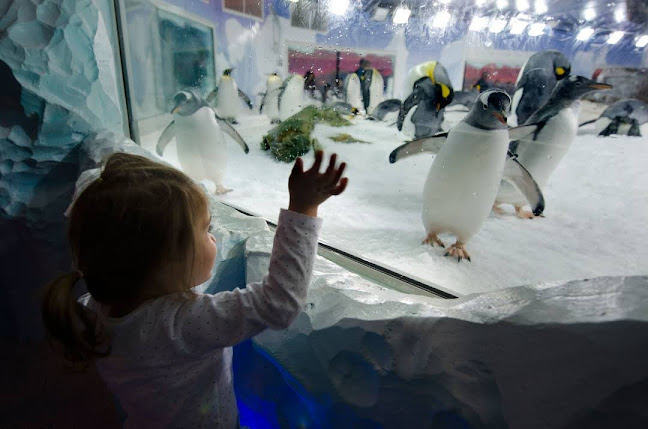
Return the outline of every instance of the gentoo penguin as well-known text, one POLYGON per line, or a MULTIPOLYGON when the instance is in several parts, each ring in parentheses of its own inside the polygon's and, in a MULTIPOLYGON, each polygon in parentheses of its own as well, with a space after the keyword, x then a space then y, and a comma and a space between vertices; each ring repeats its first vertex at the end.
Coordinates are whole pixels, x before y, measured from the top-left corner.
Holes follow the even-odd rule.
POLYGON ((383 120, 387 114, 394 112, 399 112, 401 107, 401 101, 398 99, 389 99, 385 100, 376 106, 371 115, 367 117, 367 119, 374 120, 383 120))
POLYGON ((279 96, 281 89, 282 83, 281 79, 277 73, 272 73, 267 80, 266 91, 263 96, 260 107, 259 113, 263 113, 265 107, 265 114, 270 118, 272 125, 281 122, 279 112, 279 96))
POLYGON ((416 109, 410 119, 415 127, 415 138, 418 138, 431 135, 441 130, 441 124, 443 120, 443 108, 451 103, 454 95, 454 91, 446 70, 441 64, 435 61, 431 61, 417 65, 411 69, 408 75, 408 86, 412 87, 412 92, 403 103, 400 110, 397 123, 398 130, 402 130, 404 122, 409 111, 416 105, 416 109))
POLYGON ((356 73, 348 73, 344 80, 344 88, 345 102, 355 108, 359 110, 364 112, 364 104, 362 96, 362 91, 360 79, 356 73))
MULTIPOLYGON (((516 156, 518 161, 528 170, 542 189, 547 183, 549 178, 572 144, 578 128, 577 117, 578 101, 580 97, 594 90, 611 89, 611 85, 595 82, 582 76, 571 76, 558 82, 546 103, 529 118, 526 123, 533 131, 520 139, 511 143, 509 150, 516 156)), ((512 204, 515 208, 517 216, 523 218, 532 218, 534 214, 521 210, 526 203, 519 192, 507 183, 503 182, 495 200, 495 211, 501 212, 497 204, 505 203, 512 204)))
POLYGON ((222 133, 224 131, 240 144, 246 154, 249 150, 248 146, 235 129, 226 121, 218 116, 205 100, 193 91, 179 91, 173 98, 174 106, 171 112, 175 119, 167 126, 160 136, 156 148, 158 155, 162 156, 165 148, 175 135, 178 158, 180 164, 185 172, 196 181, 207 179, 213 181, 216 186, 216 193, 220 194, 231 191, 223 186, 223 178, 226 166, 227 158, 226 142, 222 133))
POLYGON ((503 90, 488 90, 481 93, 464 119, 448 132, 406 143, 390 153, 390 162, 425 151, 438 152, 428 174, 423 191, 423 221, 427 235, 422 243, 445 247, 437 234, 452 233, 457 239, 445 256, 456 256, 460 262, 462 258, 471 259, 464 246, 471 237, 479 231, 491 208, 503 176, 512 181, 526 194, 537 213, 541 213, 544 208, 544 201, 540 190, 526 170, 513 158, 507 157, 510 133, 506 123, 510 105, 510 98, 503 90))
POLYGON ((571 65, 568 59, 561 52, 554 50, 546 50, 535 54, 530 57, 520 71, 516 83, 516 88, 513 96, 511 122, 515 124, 524 124, 531 115, 543 105, 548 98, 557 82, 570 75, 571 65), (546 73, 539 73, 537 72, 525 77, 527 73, 535 69, 542 69, 546 73))
POLYGON ((603 111, 599 118, 580 124, 581 126, 596 122, 596 130, 599 136, 608 136, 614 134, 621 134, 631 136, 641 136, 641 125, 648 123, 648 104, 642 101, 634 99, 628 99, 615 102, 603 111))
POLYGON ((352 117, 358 115, 359 111, 358 109, 354 107, 347 103, 341 102, 336 102, 329 105, 328 106, 332 108, 335 111, 341 114, 341 115, 350 116, 352 117))
POLYGON ((293 74, 285 80, 280 89, 278 98, 279 112, 279 116, 282 121, 293 115, 303 109, 306 105, 304 98, 304 80, 302 76, 295 74, 293 74))
POLYGON ((216 88, 207 96, 207 101, 210 105, 214 106, 219 115, 231 123, 236 124, 238 123, 236 119, 240 111, 240 99, 243 100, 250 110, 254 108, 249 97, 238 88, 236 83, 231 74, 233 68, 227 68, 223 73, 216 88))

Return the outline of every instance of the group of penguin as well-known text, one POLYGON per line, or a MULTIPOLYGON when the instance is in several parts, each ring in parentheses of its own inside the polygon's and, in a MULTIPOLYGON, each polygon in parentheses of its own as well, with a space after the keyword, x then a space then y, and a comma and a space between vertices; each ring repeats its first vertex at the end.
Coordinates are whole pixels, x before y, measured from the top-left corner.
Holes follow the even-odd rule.
MULTIPOLYGON (((528 218, 541 215, 544 209, 544 198, 541 190, 573 142, 578 126, 578 99, 590 91, 612 88, 581 76, 570 75, 571 67, 567 58, 558 51, 545 51, 533 55, 521 69, 512 99, 504 90, 494 89, 481 93, 464 119, 449 131, 440 133, 444 108, 452 102, 454 92, 447 73, 441 64, 431 61, 415 66, 409 73, 407 82, 413 89, 405 100, 382 100, 382 79, 375 78, 376 88, 364 91, 354 72, 345 79, 344 101, 333 100, 338 107, 346 106, 348 111, 363 111, 367 116, 380 120, 389 112, 398 112, 397 126, 400 130, 407 118, 414 126, 416 139, 400 146, 390 153, 389 160, 394 163, 405 157, 424 152, 436 153, 423 189, 423 221, 427 234, 423 243, 445 247, 438 234, 450 233, 456 236, 456 241, 447 251, 445 255, 470 260, 465 244, 480 228, 491 210, 500 211, 499 204, 513 204, 519 217, 528 218), (519 125, 509 128, 509 113, 519 125), (532 207, 531 213, 521 210, 527 203, 532 207)), ((174 96, 173 120, 159 138, 157 148, 159 156, 175 135, 178 148, 178 159, 184 170, 197 180, 208 179, 215 182, 217 194, 229 191, 222 184, 227 155, 222 131, 226 132, 248 153, 247 144, 230 124, 235 123, 242 98, 251 109, 250 99, 237 88, 228 69, 222 76, 217 89, 204 99, 192 90, 181 91, 174 96)), ((294 74, 284 81, 275 73, 269 76, 260 109, 274 124, 301 110, 304 96, 304 78, 294 74)), ((632 99, 611 105, 598 119, 606 124, 601 134, 619 132, 624 127, 635 134, 648 111, 632 99)))

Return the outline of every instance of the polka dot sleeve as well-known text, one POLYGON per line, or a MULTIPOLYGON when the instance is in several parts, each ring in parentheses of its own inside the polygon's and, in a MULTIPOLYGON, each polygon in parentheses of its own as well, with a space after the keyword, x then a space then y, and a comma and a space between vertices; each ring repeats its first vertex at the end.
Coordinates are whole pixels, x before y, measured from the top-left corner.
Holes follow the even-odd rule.
POLYGON ((184 303, 176 312, 172 335, 178 341, 182 342, 185 350, 193 352, 207 352, 213 348, 231 346, 257 334, 266 328, 282 329, 288 326, 300 312, 304 304, 312 273, 314 260, 317 252, 317 241, 322 220, 286 210, 281 210, 270 261, 269 271, 261 283, 250 283, 246 288, 212 295, 202 294, 195 299, 184 303))

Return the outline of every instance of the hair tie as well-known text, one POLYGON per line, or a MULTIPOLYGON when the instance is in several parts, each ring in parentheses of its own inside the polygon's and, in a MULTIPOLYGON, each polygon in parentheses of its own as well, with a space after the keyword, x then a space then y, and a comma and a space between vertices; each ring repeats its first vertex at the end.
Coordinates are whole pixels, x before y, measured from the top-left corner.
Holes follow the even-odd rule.
POLYGON ((83 278, 84 278, 83 272, 78 269, 77 269, 73 271, 75 272, 73 273, 76 273, 80 279, 83 278))

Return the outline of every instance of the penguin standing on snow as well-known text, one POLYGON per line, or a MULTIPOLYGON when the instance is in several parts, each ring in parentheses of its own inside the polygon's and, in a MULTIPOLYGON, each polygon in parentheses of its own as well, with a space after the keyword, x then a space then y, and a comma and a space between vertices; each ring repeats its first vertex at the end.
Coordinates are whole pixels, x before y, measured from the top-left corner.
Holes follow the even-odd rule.
POLYGON ((431 61, 417 65, 411 69, 408 75, 408 83, 412 88, 412 92, 402 104, 397 121, 398 131, 402 130, 405 121, 410 110, 416 106, 416 109, 409 120, 415 125, 415 138, 429 136, 441 130, 441 126, 444 116, 442 109, 451 103, 454 95, 454 91, 446 70, 441 64, 435 61, 431 61))
POLYGON ((384 80, 382 76, 375 68, 371 67, 371 63, 365 59, 361 59, 359 63, 359 67, 355 72, 359 79, 362 102, 362 106, 366 114, 369 115, 373 113, 375 108, 383 101, 384 85, 384 80))
POLYGON ((238 123, 236 119, 240 111, 240 100, 243 100, 250 110, 254 108, 249 97, 238 88, 236 83, 231 74, 233 68, 227 68, 223 73, 216 88, 207 96, 207 101, 210 105, 214 106, 219 115, 230 123, 234 124, 238 123))
POLYGON ((513 96, 512 107, 512 121, 516 124, 524 124, 530 116, 544 104, 548 98, 557 82, 569 76, 571 69, 571 65, 568 59, 561 52, 554 50, 546 50, 535 54, 530 57, 520 71, 516 83, 516 88, 513 96), (532 71, 534 73, 527 74, 532 71))
MULTIPOLYGON (((528 170, 541 188, 546 185, 550 176, 567 152, 577 133, 578 99, 590 91, 597 90, 611 89, 611 85, 595 82, 582 76, 571 76, 558 82, 546 103, 528 119, 526 124, 532 132, 512 143, 509 148, 510 152, 517 156, 517 160, 528 170)), ((496 212, 501 212, 498 205, 504 203, 512 204, 515 208, 517 216, 521 218, 533 218, 534 214, 521 210, 526 203, 523 196, 513 187, 503 181, 496 198, 494 208, 496 212)))
POLYGON ((615 102, 602 112, 599 118, 580 124, 582 126, 595 122, 596 124, 596 130, 599 136, 609 136, 614 134, 618 134, 632 136, 641 136, 641 125, 648 123, 648 104, 642 101, 634 99, 627 99, 615 102))
POLYGON ((408 142, 390 153, 390 162, 394 163, 400 159, 426 151, 438 152, 428 174, 423 191, 423 221, 427 235, 422 244, 445 246, 437 234, 450 233, 456 235, 456 242, 448 249, 446 256, 456 257, 460 261, 465 258, 470 261, 470 256, 464 246, 472 236, 478 232, 490 211, 502 178, 511 181, 524 192, 536 213, 541 213, 544 208, 544 201, 541 191, 527 171, 514 158, 506 157, 511 134, 516 129, 508 130, 507 121, 511 98, 502 90, 489 90, 481 93, 464 119, 448 132, 408 142))
POLYGON ((360 79, 356 73, 350 73, 345 76, 344 82, 344 102, 359 110, 360 111, 364 111, 364 104, 362 96, 362 87, 360 79))
POLYGON ((263 96, 260 107, 259 113, 263 113, 265 108, 265 114, 270 118, 272 125, 281 122, 279 111, 279 96, 281 89, 282 83, 281 79, 277 73, 272 73, 267 80, 266 91, 263 96))
POLYGON ((298 74, 293 74, 286 79, 279 90, 278 102, 279 116, 282 121, 293 115, 303 109, 306 105, 304 98, 304 78, 298 74))
POLYGON ((231 191, 223 186, 223 181, 227 160, 227 153, 226 142, 222 133, 224 131, 240 144, 245 153, 249 153, 249 148, 237 131, 226 121, 218 116, 207 102, 193 91, 180 91, 174 97, 174 106, 171 112, 175 119, 166 127, 159 138, 156 149, 159 156, 163 155, 164 149, 175 136, 178 160, 184 171, 196 181, 207 179, 213 181, 216 186, 216 193, 220 194, 231 191))

